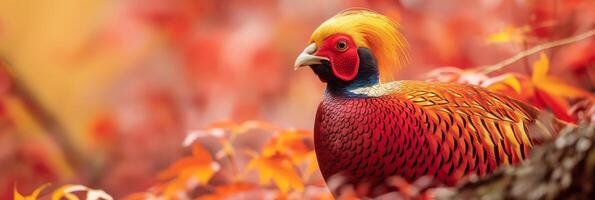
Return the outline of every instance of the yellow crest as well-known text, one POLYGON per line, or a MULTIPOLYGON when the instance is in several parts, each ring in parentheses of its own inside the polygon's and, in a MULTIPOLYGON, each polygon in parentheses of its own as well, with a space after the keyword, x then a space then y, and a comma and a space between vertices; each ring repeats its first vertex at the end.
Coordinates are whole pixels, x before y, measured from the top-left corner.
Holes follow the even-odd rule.
POLYGON ((310 43, 315 43, 320 46, 323 40, 334 34, 339 33, 350 35, 358 47, 369 48, 372 52, 377 60, 381 82, 388 82, 393 81, 393 72, 408 60, 408 55, 406 50, 407 46, 406 39, 397 31, 398 24, 385 16, 370 10, 362 9, 349 9, 339 13, 321 24, 313 33, 310 39, 310 43))

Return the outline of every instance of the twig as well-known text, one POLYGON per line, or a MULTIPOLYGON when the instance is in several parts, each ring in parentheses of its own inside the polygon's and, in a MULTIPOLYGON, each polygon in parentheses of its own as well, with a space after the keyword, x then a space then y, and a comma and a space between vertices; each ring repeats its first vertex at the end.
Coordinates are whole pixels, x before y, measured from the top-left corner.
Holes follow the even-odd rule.
POLYGON ((586 39, 590 37, 595 36, 595 28, 585 32, 571 37, 534 46, 534 47, 523 51, 507 59, 496 64, 478 67, 477 71, 482 73, 487 74, 503 69, 503 68, 512 64, 526 57, 541 51, 552 48, 569 44, 577 42, 586 39))
POLYGON ((48 109, 44 108, 42 105, 26 87, 24 83, 20 80, 16 70, 12 66, 9 62, 1 58, 0 59, 0 71, 4 71, 6 72, 11 83, 10 91, 17 96, 27 105, 28 111, 30 111, 37 122, 47 131, 49 136, 60 146, 66 156, 67 162, 76 169, 82 166, 85 173, 91 174, 91 181, 95 181, 98 177, 94 176, 94 171, 97 171, 96 163, 86 157, 82 151, 78 149, 71 138, 70 139, 66 130, 48 109))

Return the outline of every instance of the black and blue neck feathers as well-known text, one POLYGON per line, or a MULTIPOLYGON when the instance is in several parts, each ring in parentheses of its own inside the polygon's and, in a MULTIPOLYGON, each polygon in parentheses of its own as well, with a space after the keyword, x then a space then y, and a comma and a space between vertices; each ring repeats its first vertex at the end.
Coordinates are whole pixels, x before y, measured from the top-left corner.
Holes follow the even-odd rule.
POLYGON ((356 94, 350 91, 355 89, 364 87, 368 87, 379 84, 379 73, 377 64, 375 59, 370 49, 364 48, 358 48, 358 53, 360 60, 359 66, 358 73, 354 79, 350 81, 345 81, 338 78, 334 75, 329 63, 324 60, 322 65, 315 65, 311 66, 312 70, 319 76, 319 78, 327 83, 326 93, 330 95, 345 97, 362 97, 362 94, 356 94))

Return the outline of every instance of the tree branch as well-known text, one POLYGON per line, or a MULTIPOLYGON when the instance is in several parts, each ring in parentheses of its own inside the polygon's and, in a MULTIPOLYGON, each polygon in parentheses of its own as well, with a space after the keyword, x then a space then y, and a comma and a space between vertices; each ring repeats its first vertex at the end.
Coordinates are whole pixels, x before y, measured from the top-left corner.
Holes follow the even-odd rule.
POLYGON ((509 58, 493 65, 481 66, 476 69, 477 71, 482 73, 487 74, 500 70, 526 57, 541 51, 548 49, 565 45, 573 43, 595 36, 595 28, 585 32, 571 37, 542 44, 533 47, 524 51, 520 52, 512 57, 509 58))
MULTIPOLYGON (((67 131, 58 121, 51 112, 42 105, 27 88, 23 82, 19 77, 16 70, 4 59, 0 58, 0 73, 5 73, 11 84, 9 89, 11 93, 18 97, 27 107, 27 109, 44 130, 48 133, 49 137, 59 145, 64 152, 67 162, 76 169, 80 166, 84 166, 86 167, 81 169, 90 171, 96 170, 96 164, 86 157, 83 152, 76 148, 73 140, 68 135, 67 131)), ((84 171, 86 172, 90 174, 90 172, 84 171)))

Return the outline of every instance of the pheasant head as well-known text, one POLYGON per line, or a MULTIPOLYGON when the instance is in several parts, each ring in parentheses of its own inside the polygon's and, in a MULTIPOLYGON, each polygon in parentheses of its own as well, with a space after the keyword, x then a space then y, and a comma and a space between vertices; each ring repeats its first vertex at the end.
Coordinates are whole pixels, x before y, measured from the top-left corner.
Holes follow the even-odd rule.
POLYGON ((351 9, 339 13, 321 24, 312 34, 308 45, 298 57, 294 65, 296 69, 305 66, 310 66, 323 82, 334 83, 345 83, 359 81, 363 84, 373 84, 392 81, 393 71, 400 66, 407 60, 406 41, 398 31, 398 24, 387 17, 370 10, 358 9, 351 9))

